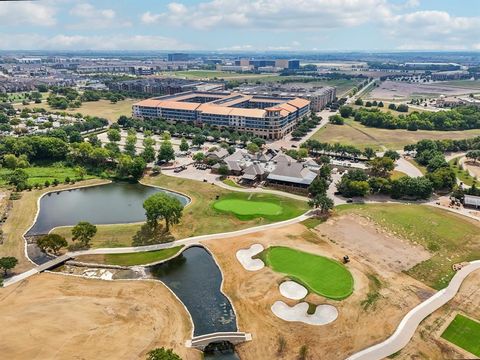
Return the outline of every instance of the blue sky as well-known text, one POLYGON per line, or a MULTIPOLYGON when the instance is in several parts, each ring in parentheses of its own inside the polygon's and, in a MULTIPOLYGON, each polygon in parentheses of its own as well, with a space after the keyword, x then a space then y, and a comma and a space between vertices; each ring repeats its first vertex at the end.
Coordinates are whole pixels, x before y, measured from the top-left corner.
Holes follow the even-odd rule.
POLYGON ((224 51, 301 51, 364 50, 368 51, 401 50, 480 50, 480 0, 474 0, 178 0, 174 1, 152 0, 105 0, 85 1, 63 0, 41 0, 17 2, 0 2, 0 50, 30 49, 61 50, 201 50, 224 51))

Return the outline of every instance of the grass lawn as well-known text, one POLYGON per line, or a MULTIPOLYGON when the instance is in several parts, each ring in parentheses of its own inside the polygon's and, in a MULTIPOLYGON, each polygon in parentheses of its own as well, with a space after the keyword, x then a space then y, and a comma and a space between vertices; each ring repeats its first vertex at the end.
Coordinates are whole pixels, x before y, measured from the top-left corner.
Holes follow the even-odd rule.
POLYGON ((397 180, 403 177, 408 176, 408 175, 400 171, 394 170, 391 172, 390 179, 393 180, 397 180))
POLYGON ((52 109, 45 101, 40 104, 30 104, 25 106, 21 105, 17 107, 21 109, 25 107, 32 108, 43 108, 48 111, 56 112, 60 112, 64 111, 71 114, 82 113, 80 114, 105 118, 111 122, 116 122, 121 115, 131 116, 132 112, 132 105, 140 100, 129 99, 121 100, 114 104, 113 104, 108 100, 103 99, 95 102, 84 102, 79 108, 63 110, 56 109, 52 109))
MULTIPOLYGON (((172 227, 171 231, 175 239, 179 239, 201 235, 233 231, 266 224, 299 216, 309 209, 306 202, 269 194, 253 194, 236 192, 224 189, 214 185, 193 180, 161 175, 153 177, 147 177, 143 179, 143 183, 159 186, 186 194, 192 198, 192 203, 184 209, 182 218, 179 224, 172 227), (241 221, 235 214, 221 212, 213 208, 213 204, 217 199, 217 195, 221 199, 235 199, 246 200, 250 197, 251 201, 271 202, 282 207, 283 211, 280 215, 259 217, 241 221)), ((141 224, 125 224, 121 225, 97 225, 98 232, 92 240, 92 248, 109 247, 132 246, 132 239, 141 228, 141 224)), ((62 227, 53 231, 67 237, 71 237, 71 227, 62 227)))
POLYGON ((467 88, 469 89, 476 90, 480 93, 480 80, 473 80, 475 81, 469 80, 454 80, 450 81, 446 81, 439 84, 443 85, 447 85, 455 87, 467 88))
POLYGON ((223 182, 223 183, 232 187, 240 188, 244 188, 233 180, 231 179, 225 179, 221 181, 223 182))
MULTIPOLYGON (((66 177, 68 177, 73 180, 77 178, 77 174, 75 173, 74 169, 70 167, 66 167, 62 165, 56 165, 54 164, 50 166, 35 166, 23 169, 27 172, 29 177, 27 181, 29 185, 39 184, 43 186, 43 184, 48 180, 51 184, 55 178, 60 182, 64 182, 66 177)), ((4 185, 6 182, 5 177, 14 171, 4 168, 0 168, 0 185, 4 185)), ((84 179, 91 179, 96 176, 86 175, 84 179)))
POLYGON ((408 270, 407 274, 436 289, 442 289, 447 285, 454 274, 451 266, 455 263, 473 260, 480 258, 480 228, 477 223, 469 219, 441 209, 423 205, 385 204, 349 204, 336 207, 337 214, 353 213, 366 217, 389 231, 397 234, 406 239, 419 244, 431 252, 432 257, 408 270))
POLYGON ((460 164, 457 162, 460 160, 461 156, 460 156, 449 161, 450 167, 453 169, 455 173, 457 178, 466 185, 471 186, 472 186, 475 180, 470 174, 468 170, 464 170, 460 164))
POLYGON ((411 131, 400 129, 392 130, 367 127, 351 119, 346 119, 343 126, 328 124, 317 131, 311 138, 321 142, 334 143, 338 142, 343 144, 356 146, 362 149, 366 147, 371 147, 377 150, 382 150, 382 147, 397 150, 403 150, 404 146, 408 144, 413 144, 423 139, 432 139, 436 140, 447 139, 459 139, 475 137, 480 135, 480 129, 461 131, 429 131, 425 130, 411 131))
POLYGON ((468 318, 462 315, 457 314, 453 321, 449 325, 446 330, 442 333, 441 337, 471 353, 476 356, 480 357, 480 322, 468 318))
POLYGON ((347 268, 337 261, 321 256, 304 252, 286 247, 276 246, 266 249, 262 255, 266 263, 273 270, 285 274, 290 278, 304 285, 311 291, 325 297, 337 300, 344 299, 352 294, 353 290, 353 277, 347 268))
POLYGON ((146 252, 136 253, 114 254, 81 256, 77 258, 78 261, 91 262, 100 264, 104 264, 124 266, 144 265, 149 264, 171 258, 179 252, 184 246, 184 245, 174 247, 160 250, 146 252))

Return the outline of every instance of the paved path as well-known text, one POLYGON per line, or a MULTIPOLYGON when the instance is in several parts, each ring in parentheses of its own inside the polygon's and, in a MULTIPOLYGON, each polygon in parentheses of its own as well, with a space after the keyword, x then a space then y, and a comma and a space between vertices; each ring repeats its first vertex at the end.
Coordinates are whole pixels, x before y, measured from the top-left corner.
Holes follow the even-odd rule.
POLYGON ((411 177, 422 177, 423 175, 421 171, 409 161, 402 157, 396 161, 396 165, 395 170, 402 172, 411 177))
POLYGON ((420 323, 428 316, 451 300, 457 293, 462 283, 469 274, 476 270, 480 270, 480 259, 470 263, 455 274, 447 288, 438 292, 427 300, 417 306, 409 312, 402 320, 394 333, 386 340, 350 356, 347 360, 379 360, 384 358, 399 351, 405 347, 411 339, 420 323))
MULTIPOLYGON (((146 246, 113 248, 99 248, 73 252, 69 252, 62 256, 66 259, 84 255, 107 254, 137 253, 165 249, 183 245, 191 245, 198 244, 202 241, 218 239, 225 239, 245 235, 270 229, 277 228, 301 222, 311 217, 310 213, 308 212, 295 218, 283 221, 235 231, 222 233, 204 235, 191 237, 171 242, 146 246)), ((28 271, 4 280, 4 287, 9 286, 25 279, 33 275, 37 274, 58 264, 58 257, 48 262, 28 271)))

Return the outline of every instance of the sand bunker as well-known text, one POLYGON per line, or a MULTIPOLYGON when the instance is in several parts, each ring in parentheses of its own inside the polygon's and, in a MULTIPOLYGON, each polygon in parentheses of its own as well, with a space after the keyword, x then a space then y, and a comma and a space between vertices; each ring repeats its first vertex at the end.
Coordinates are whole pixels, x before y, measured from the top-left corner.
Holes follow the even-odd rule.
POLYGON ((284 281, 286 282, 281 283, 279 287, 279 288, 281 295, 289 299, 296 300, 298 300, 302 299, 308 294, 308 290, 303 286, 293 281, 284 281))
POLYGON ((245 269, 249 271, 257 271, 263 268, 265 265, 263 261, 259 259, 252 259, 252 257, 262 252, 265 248, 260 244, 253 244, 250 248, 238 250, 236 253, 236 257, 245 269))
POLYGON ((334 321, 338 316, 338 311, 334 306, 328 305, 318 305, 316 308, 315 313, 311 315, 307 313, 309 305, 305 301, 291 307, 282 301, 276 301, 271 308, 272 312, 278 317, 283 320, 291 322, 302 322, 311 325, 325 325, 334 321))

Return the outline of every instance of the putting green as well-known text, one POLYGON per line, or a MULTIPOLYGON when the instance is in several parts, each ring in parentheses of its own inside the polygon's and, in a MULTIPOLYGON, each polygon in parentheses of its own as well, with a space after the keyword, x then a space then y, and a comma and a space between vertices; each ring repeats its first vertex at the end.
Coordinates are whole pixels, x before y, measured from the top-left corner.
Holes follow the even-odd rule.
POLYGON ((462 348, 476 356, 480 357, 480 322, 478 322, 459 314, 457 314, 453 321, 449 325, 446 330, 442 333, 441 337, 462 348))
POLYGON ((233 199, 226 199, 222 200, 216 201, 213 205, 216 210, 227 212, 231 212, 237 215, 244 216, 251 216, 253 215, 260 216, 264 215, 271 216, 282 214, 283 208, 279 205, 269 202, 251 200, 233 199))
POLYGON ((286 247, 270 247, 262 255, 267 265, 275 271, 285 274, 290 278, 304 285, 311 291, 325 297, 337 300, 344 299, 352 294, 354 281, 350 271, 341 263, 332 259, 317 255, 300 251, 286 247))

